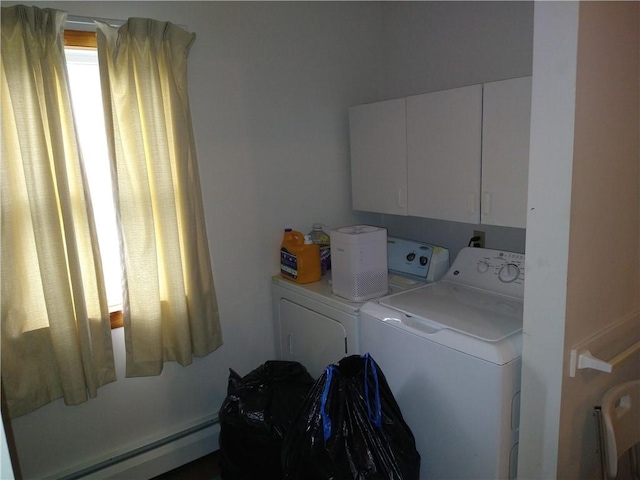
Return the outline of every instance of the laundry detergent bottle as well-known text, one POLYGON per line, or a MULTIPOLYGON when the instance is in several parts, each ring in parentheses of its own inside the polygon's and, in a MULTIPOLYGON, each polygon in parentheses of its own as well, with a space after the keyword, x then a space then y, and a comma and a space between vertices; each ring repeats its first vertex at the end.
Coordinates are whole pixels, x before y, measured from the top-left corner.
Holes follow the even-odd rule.
POLYGON ((319 245, 314 244, 309 236, 305 236, 300 232, 287 228, 285 230, 281 248, 281 275, 285 278, 301 284, 313 282, 321 279, 321 270, 319 245))

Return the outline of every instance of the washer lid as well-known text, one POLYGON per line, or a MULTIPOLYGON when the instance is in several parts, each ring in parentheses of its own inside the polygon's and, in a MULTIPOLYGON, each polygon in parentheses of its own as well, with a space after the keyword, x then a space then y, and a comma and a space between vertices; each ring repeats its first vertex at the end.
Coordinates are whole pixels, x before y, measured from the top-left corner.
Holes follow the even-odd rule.
POLYGON ((490 293, 471 287, 445 281, 441 281, 394 295, 384 297, 379 300, 380 304, 402 312, 410 317, 418 317, 436 328, 445 328, 489 342, 497 342, 522 330, 523 304, 520 300, 490 293))

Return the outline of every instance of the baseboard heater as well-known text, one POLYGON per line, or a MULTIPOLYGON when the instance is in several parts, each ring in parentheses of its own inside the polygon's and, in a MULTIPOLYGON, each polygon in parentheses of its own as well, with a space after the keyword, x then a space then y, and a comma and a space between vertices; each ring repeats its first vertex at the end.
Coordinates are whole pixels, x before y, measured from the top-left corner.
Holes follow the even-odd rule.
POLYGON ((220 430, 219 420, 216 416, 196 425, 138 447, 119 454, 68 474, 55 477, 61 480, 74 480, 94 478, 106 479, 111 478, 122 478, 126 471, 126 478, 151 478, 203 456, 218 449, 218 438, 220 430))

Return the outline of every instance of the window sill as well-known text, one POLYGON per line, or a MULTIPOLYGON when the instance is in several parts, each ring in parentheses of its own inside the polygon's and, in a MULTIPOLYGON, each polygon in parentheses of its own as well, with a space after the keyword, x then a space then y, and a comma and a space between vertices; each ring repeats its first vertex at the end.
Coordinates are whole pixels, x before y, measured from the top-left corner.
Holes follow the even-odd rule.
POLYGON ((110 321, 111 329, 113 329, 123 327, 123 318, 122 311, 118 310, 120 311, 115 311, 110 313, 110 321))

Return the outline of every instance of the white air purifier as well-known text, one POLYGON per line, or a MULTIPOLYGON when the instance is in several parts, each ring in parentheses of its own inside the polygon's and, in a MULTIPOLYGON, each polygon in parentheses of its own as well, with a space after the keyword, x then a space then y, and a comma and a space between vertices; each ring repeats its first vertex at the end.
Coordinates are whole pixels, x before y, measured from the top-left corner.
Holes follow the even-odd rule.
POLYGON ((331 253, 332 285, 333 293, 350 301, 361 302, 388 294, 387 230, 383 228, 365 225, 354 225, 331 230, 331 253))

